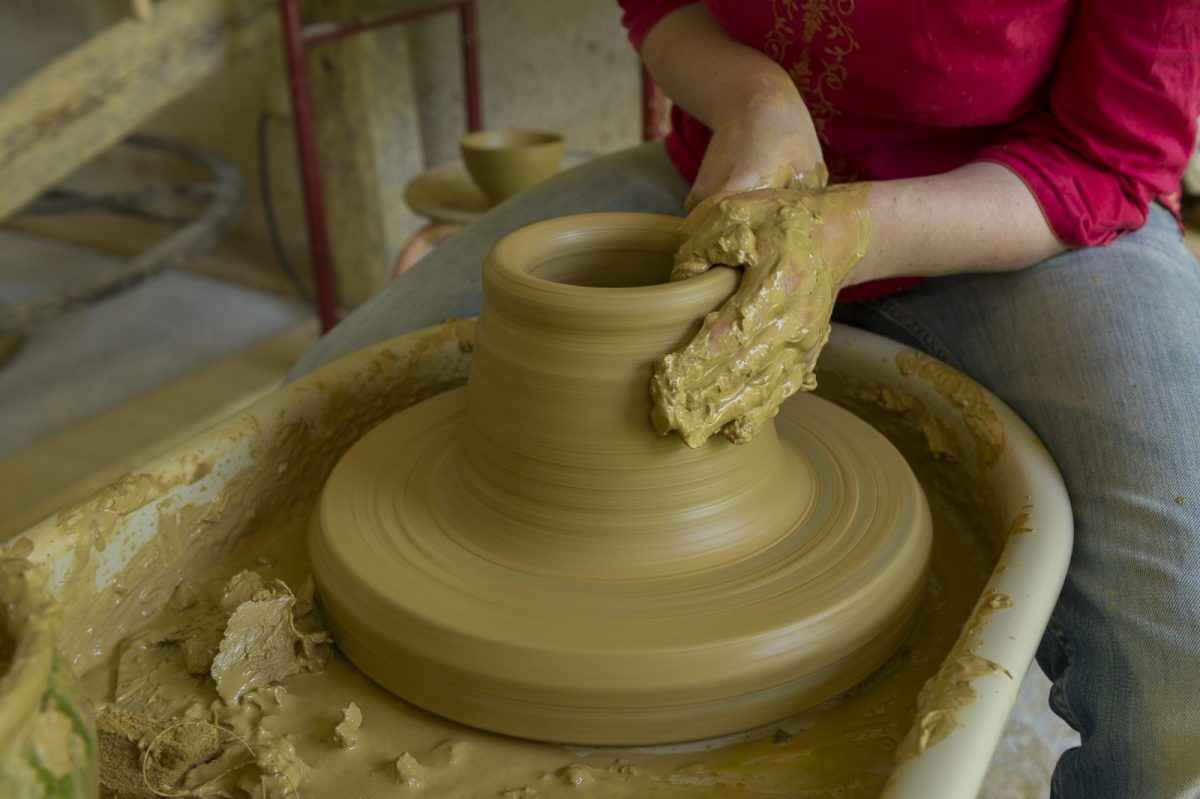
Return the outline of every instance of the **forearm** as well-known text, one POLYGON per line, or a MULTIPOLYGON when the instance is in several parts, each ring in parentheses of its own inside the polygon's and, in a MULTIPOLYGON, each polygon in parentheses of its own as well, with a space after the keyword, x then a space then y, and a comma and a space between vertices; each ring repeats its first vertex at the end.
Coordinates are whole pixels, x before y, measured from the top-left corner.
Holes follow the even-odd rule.
POLYGON ((763 53, 734 40, 710 16, 701 4, 694 3, 675 10, 661 19, 646 36, 641 49, 642 59, 657 83, 672 101, 710 128, 714 128, 754 103, 799 103, 798 91, 784 69, 763 53))
POLYGON ((975 163, 932 177, 874 182, 869 189, 867 202, 873 226, 868 253, 850 274, 848 285, 880 278, 903 276, 934 276, 958 273, 1013 271, 1028 267, 1066 249, 1053 234, 1031 192, 1015 174, 999 164, 975 163))
POLYGON ((810 115, 790 76, 768 56, 731 38, 708 14, 704 7, 697 3, 677 9, 659 20, 642 42, 642 58, 657 81, 677 105, 710 128, 713 134, 685 205, 689 210, 709 196, 768 187, 821 186, 826 180, 820 144, 810 115))
POLYGON ((821 189, 767 189, 713 197, 693 211, 680 229, 686 239, 675 258, 672 280, 691 277, 717 264, 744 266, 739 289, 715 312, 706 316, 699 332, 683 349, 656 362, 650 389, 655 405, 654 424, 660 432, 676 429, 690 446, 697 446, 719 429, 736 444, 750 439, 788 395, 815 386, 813 369, 828 334, 828 325, 840 286, 886 277, 1015 270, 1038 262, 1064 249, 1051 232, 1034 197, 1018 177, 1000 165, 980 163, 928 178, 843 184, 821 189))
MULTIPOLYGON (((799 177, 819 166, 821 155, 809 115, 792 80, 779 65, 763 53, 734 40, 709 15, 702 5, 696 3, 679 8, 662 18, 644 38, 640 54, 654 78, 675 103, 716 132, 688 205, 711 194, 787 184, 779 175, 799 177)), ((1008 271, 1027 267, 1066 249, 1056 240, 1032 194, 1018 177, 1000 164, 974 163, 935 177, 873 182, 867 195, 873 230, 869 252, 849 275, 849 284, 893 276, 931 276, 974 271, 1008 271)))

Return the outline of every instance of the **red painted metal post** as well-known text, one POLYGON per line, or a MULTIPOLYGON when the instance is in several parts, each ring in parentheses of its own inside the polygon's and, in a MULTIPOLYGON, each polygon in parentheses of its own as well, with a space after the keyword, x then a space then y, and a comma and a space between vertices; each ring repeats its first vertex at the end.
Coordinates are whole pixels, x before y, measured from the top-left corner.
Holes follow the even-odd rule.
POLYGON ((307 232, 312 262, 320 321, 323 332, 328 332, 338 321, 337 305, 319 164, 305 44, 300 18, 299 0, 280 0, 282 34, 304 199, 307 232))
POLYGON ((481 95, 481 83, 479 69, 476 6, 475 0, 465 0, 460 7, 460 15, 466 110, 466 126, 468 131, 482 130, 483 125, 481 95))
POLYGON ((312 47, 357 34, 402 23, 420 20, 437 14, 461 9, 468 0, 448 0, 448 1, 410 10, 364 19, 355 17, 347 20, 318 22, 304 27, 306 45, 312 47))
POLYGON ((481 86, 475 0, 455 0, 368 20, 354 19, 316 25, 307 31, 302 24, 298 0, 279 0, 288 81, 304 198, 306 222, 322 330, 329 331, 338 321, 336 294, 316 139, 313 105, 307 63, 307 48, 366 31, 423 18, 440 12, 458 9, 460 17, 467 130, 474 131, 482 128, 481 86))

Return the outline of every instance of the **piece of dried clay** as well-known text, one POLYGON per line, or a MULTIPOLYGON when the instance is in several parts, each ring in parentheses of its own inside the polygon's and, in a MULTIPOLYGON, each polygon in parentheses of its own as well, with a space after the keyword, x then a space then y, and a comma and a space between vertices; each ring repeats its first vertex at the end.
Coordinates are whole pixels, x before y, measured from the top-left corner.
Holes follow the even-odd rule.
POLYGON ((229 619, 211 670, 218 694, 226 703, 235 704, 246 692, 275 683, 293 674, 322 669, 328 655, 326 646, 329 638, 325 632, 305 633, 297 631, 293 616, 296 598, 281 584, 284 590, 278 592, 256 593, 259 598, 244 601, 236 607, 229 619))
POLYGON ((334 736, 337 742, 343 749, 351 750, 357 747, 360 729, 363 719, 361 710, 353 701, 342 710, 342 721, 335 727, 334 736))
POLYGON ((397 780, 403 787, 410 789, 419 789, 425 787, 428 783, 428 775, 426 770, 417 758, 408 752, 404 752, 397 759, 394 764, 397 780))

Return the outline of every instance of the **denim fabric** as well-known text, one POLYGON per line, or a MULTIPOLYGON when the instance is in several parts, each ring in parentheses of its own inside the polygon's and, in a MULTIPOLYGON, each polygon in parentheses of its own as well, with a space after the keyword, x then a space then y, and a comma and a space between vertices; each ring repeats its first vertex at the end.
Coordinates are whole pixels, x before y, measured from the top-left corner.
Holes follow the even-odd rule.
POLYGON ((1064 799, 1160 799, 1200 796, 1200 345, 1200 265, 1186 249, 1173 217, 1155 205, 1145 226, 1110 246, 1071 251, 1017 273, 958 276, 928 281, 904 293, 839 308, 836 318, 925 350, 980 381, 1016 410, 1043 440, 1061 468, 1072 500, 1077 536, 1066 583, 1037 655, 1039 664, 1053 683, 1049 704, 1081 736, 1082 744, 1065 752, 1054 771, 1052 795, 1064 799))
MULTIPOLYGON (((1024 417, 1051 450, 1067 481, 1076 521, 1076 544, 1066 584, 1038 653, 1038 662, 1053 682, 1050 707, 1081 733, 1082 745, 1064 753, 1053 776, 1053 795, 1062 799, 1163 799, 1200 796, 1200 358, 1200 267, 1183 246, 1177 225, 1165 211, 1155 206, 1145 227, 1110 246, 1070 252, 1018 273, 959 276, 930 280, 901 294, 838 308, 837 319, 891 337, 946 361, 986 385, 1024 417)), ((480 261, 493 242, 517 227, 543 218, 605 209, 681 214, 687 188, 658 145, 650 144, 591 161, 502 204, 436 250, 338 326, 296 365, 294 376, 381 339, 480 310, 480 261)))

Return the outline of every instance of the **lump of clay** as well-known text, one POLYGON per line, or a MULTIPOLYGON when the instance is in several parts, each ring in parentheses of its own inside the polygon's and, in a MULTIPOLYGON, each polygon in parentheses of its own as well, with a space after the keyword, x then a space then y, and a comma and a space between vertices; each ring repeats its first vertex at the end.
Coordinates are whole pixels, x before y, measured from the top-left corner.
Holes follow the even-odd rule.
POLYGON ((456 739, 448 739, 441 742, 432 749, 427 758, 428 762, 435 768, 451 768, 456 767, 464 763, 468 756, 468 744, 464 741, 456 739))
POLYGON ((218 695, 228 704, 236 703, 246 692, 275 683, 293 674, 322 668, 328 656, 327 648, 328 636, 325 632, 306 633, 298 630, 294 619, 295 597, 281 582, 272 588, 264 587, 251 593, 252 598, 242 599, 251 579, 242 576, 254 573, 244 572, 233 579, 244 578, 235 586, 232 582, 222 599, 223 606, 242 598, 230 616, 216 656, 212 661, 211 674, 216 684, 218 695))
POLYGON ((219 593, 206 591, 182 581, 168 603, 168 622, 132 637, 122 644, 118 666, 116 700, 123 708, 163 716, 175 715, 190 702, 210 675, 216 682, 218 693, 227 702, 237 702, 246 691, 267 686, 297 672, 320 669, 328 658, 328 641, 315 606, 313 582, 310 576, 295 595, 282 581, 269 581, 253 571, 243 571, 231 578, 219 593))
POLYGON ((335 728, 334 733, 335 739, 343 749, 350 750, 356 748, 359 738, 359 733, 362 722, 362 713, 360 709, 353 701, 342 710, 342 720, 335 728))
POLYGON ((289 738, 273 735, 260 727, 254 740, 256 773, 247 774, 239 780, 238 787, 253 799, 298 799, 300 787, 311 769, 300 757, 289 738))
POLYGON ((194 771, 218 759, 228 747, 230 740, 216 725, 193 721, 168 722, 102 704, 96 713, 102 792, 107 796, 150 798, 193 787, 194 771))
POLYGON ((574 763, 564 767, 558 771, 558 776, 561 781, 568 785, 579 787, 589 785, 595 782, 595 775, 593 771, 589 766, 578 763, 574 763))
POLYGON ((395 762, 395 768, 397 780, 404 788, 415 789, 423 788, 428 782, 428 775, 426 770, 416 757, 405 751, 395 762))
POLYGON ((269 592, 266 582, 258 573, 247 570, 243 570, 231 578, 225 586, 219 603, 226 613, 231 614, 241 605, 256 598, 260 594, 269 592))

